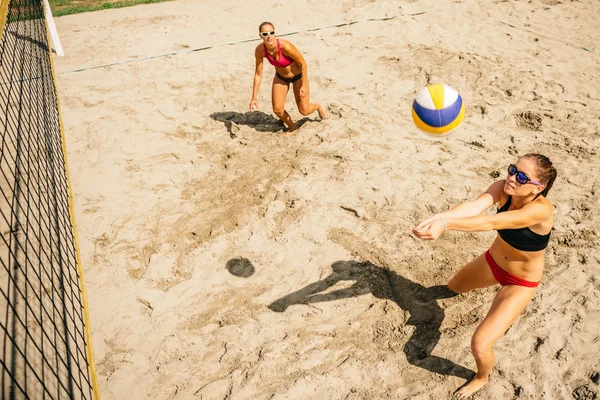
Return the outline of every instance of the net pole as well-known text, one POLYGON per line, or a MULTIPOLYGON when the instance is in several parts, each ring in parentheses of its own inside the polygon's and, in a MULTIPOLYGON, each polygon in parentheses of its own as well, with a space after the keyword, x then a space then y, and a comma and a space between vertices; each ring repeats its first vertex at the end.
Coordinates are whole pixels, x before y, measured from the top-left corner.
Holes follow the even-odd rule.
POLYGON ((64 52, 62 46, 54 20, 52 14, 50 6, 48 0, 43 0, 45 19, 47 21, 47 25, 52 41, 53 46, 55 51, 58 56, 64 56, 64 52))
MULTIPOLYGON (((74 205, 74 199, 72 189, 64 129, 58 96, 56 75, 52 51, 48 49, 54 89, 56 93, 56 104, 58 112, 58 116, 62 148, 64 159, 68 192, 69 213, 73 232, 77 271, 80 282, 83 311, 85 336, 86 340, 86 352, 88 360, 88 366, 92 388, 92 392, 94 400, 100 400, 100 393, 93 354, 91 328, 90 322, 88 305, 82 266, 81 261, 78 233, 75 216, 74 205)), ((46 25, 48 26, 50 20, 46 19, 46 25)), ((48 0, 43 0, 46 5, 48 0)), ((47 35, 50 35, 48 28, 47 35)))
POLYGON ((2 40, 4 29, 7 19, 8 15, 8 11, 10 0, 0 0, 0 41, 2 40))

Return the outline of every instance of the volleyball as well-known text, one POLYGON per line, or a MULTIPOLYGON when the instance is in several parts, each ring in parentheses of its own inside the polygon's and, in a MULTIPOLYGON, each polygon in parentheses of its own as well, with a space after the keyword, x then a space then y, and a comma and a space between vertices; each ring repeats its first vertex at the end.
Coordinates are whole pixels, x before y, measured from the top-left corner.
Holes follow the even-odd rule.
POLYGON ((436 84, 428 86, 420 91, 413 102, 412 109, 412 115, 415 125, 420 129, 426 133, 436 137, 446 136, 448 134, 461 123, 464 118, 465 108, 461 97, 457 91, 448 85, 442 84, 436 84))

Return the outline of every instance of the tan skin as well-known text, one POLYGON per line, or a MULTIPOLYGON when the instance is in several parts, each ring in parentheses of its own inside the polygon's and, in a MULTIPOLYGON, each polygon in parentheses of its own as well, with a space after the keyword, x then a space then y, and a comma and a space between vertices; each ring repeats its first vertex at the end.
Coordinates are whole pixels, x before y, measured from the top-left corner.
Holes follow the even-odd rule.
MULTIPOLYGON (((294 45, 284 39, 279 39, 282 53, 293 60, 292 64, 284 68, 276 67, 276 71, 285 78, 292 78, 302 72, 302 78, 292 84, 295 99, 299 112, 305 116, 309 115, 316 111, 318 112, 321 119, 325 119, 326 115, 322 106, 318 103, 310 103, 310 90, 308 80, 308 71, 306 62, 300 52, 296 49, 294 45)), ((274 31, 274 26, 267 24, 260 29, 259 35, 263 42, 256 47, 255 52, 256 64, 254 78, 252 99, 249 106, 250 111, 258 110, 257 96, 263 73, 264 48, 266 48, 270 55, 274 60, 278 60, 278 52, 275 34, 263 37, 260 33, 274 31)), ((290 83, 282 80, 275 76, 273 80, 272 93, 272 103, 273 111, 285 124, 288 128, 288 132, 284 135, 288 135, 297 130, 298 128, 285 109, 285 101, 289 88, 290 83)))
MULTIPOLYGON (((544 235, 549 233, 553 224, 552 203, 543 196, 535 197, 544 189, 545 185, 538 186, 529 182, 522 185, 516 181, 516 177, 507 174, 507 178, 494 183, 475 200, 463 203, 452 209, 422 221, 412 230, 415 235, 424 240, 436 240, 443 232, 445 218, 448 230, 471 232, 504 229, 530 228, 533 232, 544 235), (513 197, 509 211, 493 215, 480 215, 492 205, 503 206, 508 200, 509 195, 513 197)), ((476 329, 471 341, 471 347, 477 366, 477 373, 473 380, 459 390, 456 395, 461 398, 468 398, 487 383, 494 364, 494 355, 492 348, 496 341, 504 334, 535 295, 536 288, 511 285, 500 287, 485 318, 476 329)), ((532 252, 518 250, 509 245, 498 235, 489 249, 491 256, 502 269, 517 277, 527 280, 537 282, 541 279, 544 267, 544 250, 532 252)), ((458 293, 498 285, 483 254, 461 268, 448 282, 448 287, 458 293)), ((515 165, 532 180, 540 182, 536 172, 536 161, 528 158, 520 158, 515 165)))

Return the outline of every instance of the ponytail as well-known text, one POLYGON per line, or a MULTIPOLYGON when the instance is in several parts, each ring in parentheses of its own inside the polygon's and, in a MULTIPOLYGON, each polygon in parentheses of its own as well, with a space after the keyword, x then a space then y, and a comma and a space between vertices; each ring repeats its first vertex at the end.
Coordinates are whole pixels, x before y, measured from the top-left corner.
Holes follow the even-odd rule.
POLYGON ((557 172, 549 158, 543 155, 539 154, 530 153, 523 156, 523 158, 527 158, 535 160, 537 164, 537 173, 541 183, 545 185, 544 190, 537 196, 542 195, 546 197, 552 186, 557 176, 557 172))

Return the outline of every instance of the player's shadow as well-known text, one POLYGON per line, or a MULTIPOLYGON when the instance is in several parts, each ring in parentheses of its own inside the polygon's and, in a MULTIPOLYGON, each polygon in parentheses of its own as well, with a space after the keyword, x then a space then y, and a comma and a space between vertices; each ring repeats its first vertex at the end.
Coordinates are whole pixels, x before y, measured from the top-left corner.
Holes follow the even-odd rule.
MULTIPOLYGON (((209 116, 216 121, 223 122, 228 132, 232 138, 235 137, 238 129, 238 125, 245 125, 254 129, 260 132, 272 132, 287 131, 287 129, 281 120, 273 116, 260 111, 256 111, 243 113, 229 111, 225 112, 219 112, 213 113, 209 116)), ((305 117, 295 122, 297 126, 300 127, 310 119, 305 117)))
POLYGON ((377 298, 393 300, 401 309, 410 312, 410 317, 406 323, 416 327, 414 333, 405 345, 403 350, 409 363, 435 373, 460 377, 468 381, 475 375, 473 371, 444 358, 431 355, 441 336, 440 327, 444 317, 444 310, 438 305, 437 300, 452 297, 457 295, 444 285, 425 287, 386 269, 377 266, 369 262, 339 261, 332 264, 332 273, 322 280, 312 283, 297 291, 280 298, 268 306, 272 311, 283 312, 291 305, 315 303, 338 300, 355 296, 371 293, 377 298), (353 281, 352 287, 321 293, 341 281, 353 281))
POLYGON ((26 41, 34 45, 39 47, 42 51, 48 51, 48 46, 46 42, 39 40, 35 39, 37 38, 31 37, 34 35, 24 35, 19 32, 15 32, 11 30, 7 30, 7 33, 15 37, 16 39, 26 41))

